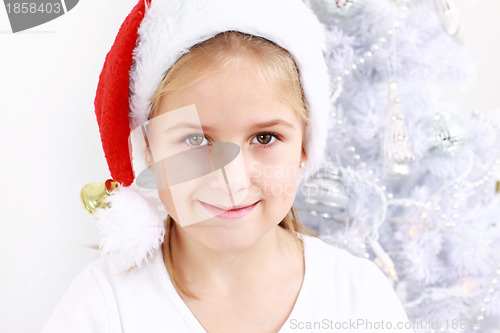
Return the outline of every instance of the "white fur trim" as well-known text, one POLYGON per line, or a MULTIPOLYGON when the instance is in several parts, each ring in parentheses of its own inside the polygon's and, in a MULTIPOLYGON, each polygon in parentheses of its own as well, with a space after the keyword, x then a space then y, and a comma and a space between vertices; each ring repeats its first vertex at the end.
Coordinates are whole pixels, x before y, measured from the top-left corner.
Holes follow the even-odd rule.
POLYGON ((150 255, 159 248, 164 239, 165 231, 163 219, 160 217, 160 213, 153 202, 148 202, 148 200, 131 186, 122 188, 113 192, 106 200, 112 208, 107 208, 99 209, 94 213, 100 233, 100 247, 103 255, 110 255, 114 256, 113 260, 119 267, 128 268, 135 266, 139 267, 143 262, 147 262, 150 255))
POLYGON ((131 125, 133 129, 148 119, 150 111, 150 101, 166 72, 180 56, 189 51, 191 47, 212 37, 221 32, 232 30, 263 37, 274 42, 290 52, 294 58, 299 69, 303 88, 310 111, 311 122, 306 130, 305 148, 308 159, 306 166, 301 172, 299 180, 301 182, 320 167, 325 155, 328 122, 330 85, 327 69, 323 55, 325 48, 325 29, 311 10, 301 0, 255 0, 247 1, 225 0, 153 0, 146 12, 138 32, 138 44, 134 51, 134 63, 131 69, 130 88, 131 125))

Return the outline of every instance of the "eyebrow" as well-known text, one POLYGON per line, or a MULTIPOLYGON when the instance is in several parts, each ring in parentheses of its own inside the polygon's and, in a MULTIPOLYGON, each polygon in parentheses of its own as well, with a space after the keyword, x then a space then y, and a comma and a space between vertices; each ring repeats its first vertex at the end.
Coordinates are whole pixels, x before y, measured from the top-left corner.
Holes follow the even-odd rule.
MULTIPOLYGON (((281 119, 272 120, 252 125, 251 128, 253 130, 260 128, 266 128, 270 127, 277 126, 287 127, 291 129, 295 129, 295 126, 289 122, 281 119)), ((191 129, 200 130, 199 124, 195 124, 187 122, 181 122, 167 129, 165 132, 175 131, 183 128, 187 128, 191 129)), ((202 124, 202 129, 208 131, 213 131, 214 129, 209 126, 203 126, 202 124)))
POLYGON ((284 120, 280 119, 275 119, 269 121, 253 125, 252 128, 252 129, 269 127, 278 126, 284 126, 293 129, 295 129, 295 126, 292 124, 284 120))

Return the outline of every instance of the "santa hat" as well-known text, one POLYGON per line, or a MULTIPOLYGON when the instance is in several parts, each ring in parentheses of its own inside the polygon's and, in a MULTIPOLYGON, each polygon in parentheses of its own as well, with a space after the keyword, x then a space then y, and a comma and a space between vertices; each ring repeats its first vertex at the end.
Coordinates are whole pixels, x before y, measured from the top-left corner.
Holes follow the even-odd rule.
POLYGON ((99 80, 95 101, 95 110, 104 151, 112 178, 123 186, 106 199, 110 204, 108 208, 100 209, 95 213, 101 233, 100 247, 104 254, 114 254, 124 266, 138 266, 162 244, 165 230, 157 199, 147 200, 134 183, 140 168, 137 164, 144 160, 141 149, 133 149, 129 138, 131 130, 148 120, 152 96, 159 86, 169 68, 195 45, 226 31, 236 31, 264 38, 273 42, 288 51, 296 62, 309 111, 310 122, 306 129, 304 146, 307 157, 307 164, 300 174, 300 183, 320 167, 325 154, 330 92, 330 82, 323 54, 325 47, 325 30, 313 12, 300 0, 140 0, 122 24, 114 43, 106 58, 99 80))

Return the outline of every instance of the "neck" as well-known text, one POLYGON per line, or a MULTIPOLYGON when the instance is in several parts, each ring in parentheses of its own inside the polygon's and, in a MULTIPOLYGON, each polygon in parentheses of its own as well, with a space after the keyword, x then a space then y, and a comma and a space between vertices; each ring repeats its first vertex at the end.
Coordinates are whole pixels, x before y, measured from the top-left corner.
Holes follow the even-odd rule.
POLYGON ((254 244, 248 247, 235 250, 223 250, 211 248, 191 237, 180 227, 173 225, 170 240, 174 269, 183 283, 190 289, 197 290, 204 290, 216 288, 220 290, 225 290, 229 293, 244 286, 261 282, 274 276, 281 276, 293 262, 296 262, 299 256, 302 261, 302 249, 298 247, 293 236, 286 230, 277 226, 264 235, 254 244))

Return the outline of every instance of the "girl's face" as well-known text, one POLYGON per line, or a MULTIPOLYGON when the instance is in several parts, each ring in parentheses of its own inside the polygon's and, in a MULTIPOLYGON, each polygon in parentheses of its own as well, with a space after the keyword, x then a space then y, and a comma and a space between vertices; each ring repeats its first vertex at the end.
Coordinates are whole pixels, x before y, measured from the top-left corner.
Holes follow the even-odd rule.
POLYGON ((183 156, 178 154, 196 148, 200 152, 214 152, 209 144, 224 142, 222 149, 227 157, 236 151, 237 157, 218 170, 180 183, 173 184, 171 174, 189 169, 190 165, 204 162, 213 166, 214 161, 209 159, 186 159, 168 172, 168 157, 160 167, 160 176, 167 186, 158 191, 161 199, 170 214, 177 223, 179 235, 189 237, 212 249, 224 251, 249 248, 277 226, 290 210, 296 194, 299 163, 306 160, 302 145, 305 124, 298 114, 280 98, 276 87, 263 81, 257 74, 258 68, 250 59, 243 59, 193 85, 162 99, 157 114, 159 119, 167 115, 170 124, 176 119, 174 132, 170 130, 166 136, 151 135, 150 141, 155 149, 164 151, 163 156, 183 156))

